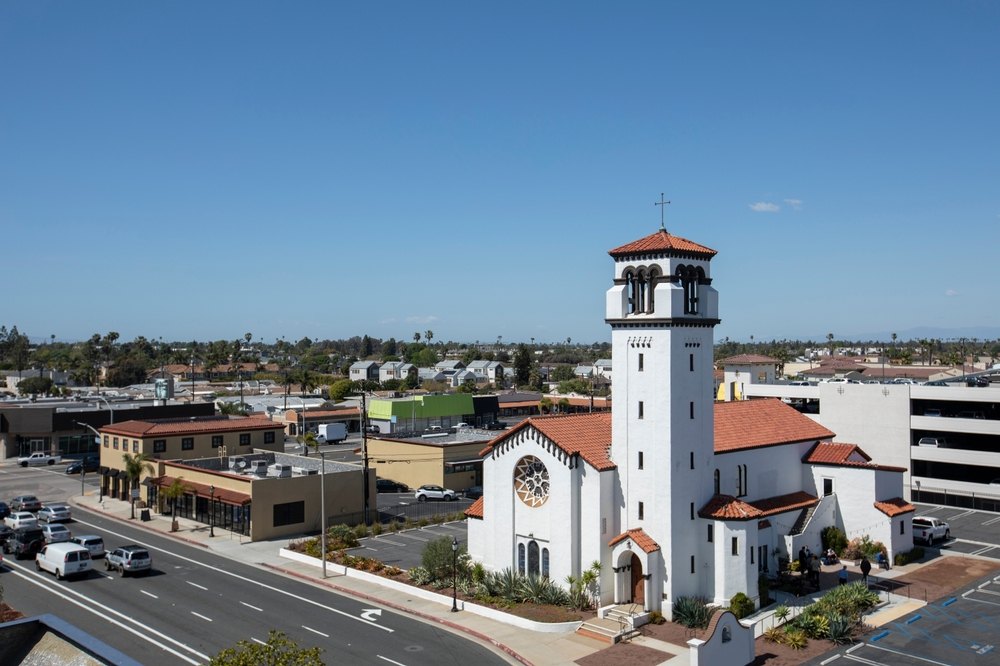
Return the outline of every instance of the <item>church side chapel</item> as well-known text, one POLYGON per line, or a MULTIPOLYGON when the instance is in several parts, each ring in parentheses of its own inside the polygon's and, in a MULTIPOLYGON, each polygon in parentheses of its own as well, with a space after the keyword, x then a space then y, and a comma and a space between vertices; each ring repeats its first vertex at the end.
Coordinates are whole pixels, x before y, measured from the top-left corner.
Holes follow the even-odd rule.
POLYGON ((780 401, 773 399, 716 403, 713 394, 713 331, 719 320, 719 296, 712 282, 710 265, 717 251, 667 232, 662 226, 657 232, 609 251, 614 263, 613 283, 606 295, 606 323, 612 328, 613 412, 532 417, 491 441, 483 452, 484 495, 467 511, 470 556, 488 568, 545 576, 561 584, 571 575, 578 578, 595 561, 600 563, 600 605, 627 604, 672 618, 672 604, 680 597, 703 596, 724 607, 738 591, 758 602, 758 575, 777 571, 778 562, 804 545, 820 553, 820 530, 836 524, 851 538, 865 535, 888 546, 889 556, 912 548, 910 521, 914 508, 902 499, 903 468, 876 465, 855 445, 834 442, 834 433, 780 401))

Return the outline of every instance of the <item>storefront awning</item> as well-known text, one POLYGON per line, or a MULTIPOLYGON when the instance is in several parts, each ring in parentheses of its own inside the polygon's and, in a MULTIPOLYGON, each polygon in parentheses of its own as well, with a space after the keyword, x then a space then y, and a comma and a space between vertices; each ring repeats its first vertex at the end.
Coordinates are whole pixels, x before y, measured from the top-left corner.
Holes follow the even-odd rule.
POLYGON ((452 461, 448 461, 444 463, 446 466, 450 466, 470 464, 480 464, 483 462, 482 458, 476 458, 474 459, 460 460, 452 461))
MULTIPOLYGON (((243 506, 251 503, 251 495, 227 489, 215 488, 214 493, 214 499, 223 503, 238 506, 243 506)), ((184 479, 180 479, 185 488, 187 493, 208 499, 213 497, 210 484, 205 484, 189 481, 184 479)), ((162 476, 155 480, 154 484, 162 488, 171 485, 178 477, 162 476)))

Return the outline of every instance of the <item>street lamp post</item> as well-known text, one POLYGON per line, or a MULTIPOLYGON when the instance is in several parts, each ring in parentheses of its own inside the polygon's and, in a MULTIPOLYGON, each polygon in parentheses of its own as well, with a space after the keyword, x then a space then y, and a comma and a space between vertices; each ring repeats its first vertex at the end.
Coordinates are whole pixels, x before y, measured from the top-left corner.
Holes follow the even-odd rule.
POLYGON ((453 604, 451 612, 458 612, 457 601, 457 555, 459 544, 456 537, 454 537, 451 545, 453 554, 453 604))
POLYGON ((320 476, 321 492, 321 547, 322 569, 322 577, 326 580, 327 574, 327 538, 325 500, 325 451, 320 450, 321 464, 320 476))
MULTIPOLYGON (((101 440, 100 437, 100 433, 90 425, 82 422, 75 421, 74 423, 87 429, 93 432, 99 450, 101 440)), ((81 468, 81 496, 85 496, 85 489, 84 487, 86 471, 84 465, 81 468)), ((100 495, 101 493, 100 499, 103 500, 103 485, 99 481, 100 495)))
POLYGON ((210 537, 214 537, 214 496, 215 490, 214 485, 210 485, 210 500, 209 513, 210 533, 210 537))
POLYGON ((113 425, 114 423, 114 412, 113 408, 108 400, 102 395, 95 396, 100 400, 104 401, 104 402, 108 408, 110 415, 110 424, 113 425))

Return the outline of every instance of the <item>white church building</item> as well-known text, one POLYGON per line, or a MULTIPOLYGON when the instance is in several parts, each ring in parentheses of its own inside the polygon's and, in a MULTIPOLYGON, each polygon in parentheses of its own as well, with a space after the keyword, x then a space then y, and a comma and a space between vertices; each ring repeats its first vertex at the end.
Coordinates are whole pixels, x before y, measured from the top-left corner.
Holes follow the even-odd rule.
POLYGON ((471 557, 491 569, 546 576, 561 584, 600 562, 600 604, 631 603, 671 618, 672 603, 680 597, 703 596, 723 606, 739 591, 758 601, 758 575, 777 571, 778 557, 794 557, 802 544, 820 552, 820 529, 835 524, 851 538, 865 535, 888 546, 889 556, 912 548, 910 521, 914 507, 902 499, 903 468, 877 465, 855 445, 834 442, 834 433, 776 399, 715 403, 713 376, 713 329, 719 322, 718 299, 709 268, 716 251, 661 230, 611 251, 615 277, 606 297, 606 320, 612 330, 612 359, 615 372, 612 412, 532 417, 492 440, 483 452, 483 495, 468 511, 468 546, 471 557))

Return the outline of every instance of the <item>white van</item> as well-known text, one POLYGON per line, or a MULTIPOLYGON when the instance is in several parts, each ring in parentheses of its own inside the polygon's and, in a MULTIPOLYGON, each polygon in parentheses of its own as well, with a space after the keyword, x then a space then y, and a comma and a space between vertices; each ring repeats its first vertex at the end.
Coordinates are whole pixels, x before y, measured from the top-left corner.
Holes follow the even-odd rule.
POLYGON ((87 573, 91 568, 91 559, 89 550, 85 547, 74 543, 65 542, 45 545, 37 554, 35 559, 36 569, 40 571, 44 570, 53 573, 60 580, 68 576, 87 573))

